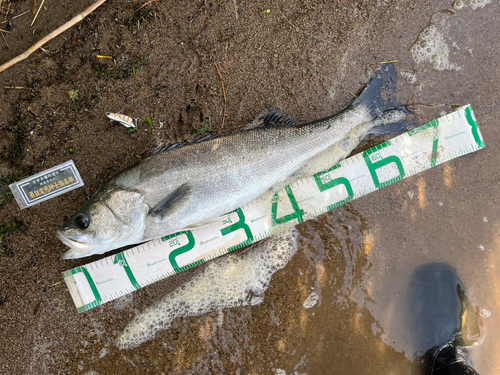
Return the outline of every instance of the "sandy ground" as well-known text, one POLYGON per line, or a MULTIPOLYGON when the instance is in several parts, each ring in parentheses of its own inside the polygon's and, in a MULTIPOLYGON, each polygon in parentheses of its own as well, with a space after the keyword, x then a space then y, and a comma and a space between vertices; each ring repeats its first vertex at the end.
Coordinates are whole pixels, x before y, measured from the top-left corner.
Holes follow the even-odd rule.
MULTIPOLYGON (((457 268, 475 311, 473 320, 481 334, 473 334, 472 358, 480 374, 499 373, 500 340, 493 334, 500 329, 500 237, 498 149, 500 126, 496 113, 500 75, 498 67, 500 4, 465 0, 463 8, 451 1, 247 1, 161 1, 134 12, 142 2, 108 1, 92 15, 19 64, 0 74, 0 138, 2 197, 0 220, 22 220, 23 231, 12 231, 4 240, 0 269, 0 372, 7 374, 209 374, 213 373, 272 374, 283 368, 288 374, 418 374, 411 352, 411 336, 405 323, 405 295, 411 270, 428 261, 447 261, 457 268), (98 258, 61 262, 58 255, 66 249, 53 234, 109 177, 153 152, 157 147, 191 139, 196 132, 227 133, 242 127, 269 105, 278 106, 303 122, 329 116, 343 108, 381 62, 398 59, 397 70, 415 73, 416 82, 408 83, 400 76, 400 100, 413 105, 420 124, 467 103, 472 105, 487 147, 393 185, 300 226, 300 250, 289 264, 274 275, 263 304, 175 321, 172 327, 135 350, 118 350, 113 341, 133 317, 169 291, 200 271, 195 268, 78 316, 60 273, 98 258), (23 211, 5 195, 7 177, 23 178, 71 159, 76 163, 86 186, 23 211), (428 62, 416 62, 409 49, 432 19, 448 49, 449 69, 438 71, 428 62), (143 123, 135 134, 127 134, 124 126, 107 121, 104 113, 122 111, 132 117, 150 118, 153 125, 143 123), (313 288, 321 296, 318 304, 307 311, 301 306, 313 288), (221 84, 214 62, 220 67, 227 98, 226 112, 221 84), (67 93, 77 89, 79 98, 72 101, 67 93)), ((7 61, 88 6, 91 1, 46 2, 31 30, 31 1, 2 1, 0 23, 2 30, 0 64, 7 61)))

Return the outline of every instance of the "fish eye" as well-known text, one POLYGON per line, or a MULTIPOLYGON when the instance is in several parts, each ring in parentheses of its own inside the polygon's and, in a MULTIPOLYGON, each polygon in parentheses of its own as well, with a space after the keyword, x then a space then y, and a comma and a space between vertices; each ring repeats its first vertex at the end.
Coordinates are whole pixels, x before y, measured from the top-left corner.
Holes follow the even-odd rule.
POLYGON ((75 217, 74 222, 77 227, 81 229, 86 229, 89 225, 89 220, 87 216, 83 214, 80 214, 75 217))

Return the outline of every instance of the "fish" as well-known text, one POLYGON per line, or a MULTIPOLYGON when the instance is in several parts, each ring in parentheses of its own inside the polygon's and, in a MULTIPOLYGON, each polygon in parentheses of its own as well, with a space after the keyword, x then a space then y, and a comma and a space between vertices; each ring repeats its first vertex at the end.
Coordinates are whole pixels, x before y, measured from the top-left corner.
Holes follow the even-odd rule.
POLYGON ((114 176, 100 187, 96 192, 68 222, 56 231, 57 238, 70 249, 60 256, 64 259, 81 258, 158 238, 170 234, 207 225, 217 220, 219 216, 237 209, 270 190, 277 191, 296 180, 328 169, 348 154, 372 128, 404 119, 411 111, 396 100, 397 73, 393 64, 385 64, 374 74, 360 93, 344 110, 332 116, 305 124, 299 125, 297 120, 278 109, 268 108, 258 115, 256 119, 239 131, 223 136, 207 137, 191 143, 161 149, 114 176))

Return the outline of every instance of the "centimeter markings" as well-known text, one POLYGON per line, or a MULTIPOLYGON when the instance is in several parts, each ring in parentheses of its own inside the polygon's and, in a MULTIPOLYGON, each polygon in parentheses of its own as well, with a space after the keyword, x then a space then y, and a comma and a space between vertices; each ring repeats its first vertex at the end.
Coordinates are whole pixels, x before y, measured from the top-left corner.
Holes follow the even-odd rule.
POLYGON ((287 223, 299 223, 322 214, 346 203, 450 160, 483 148, 484 144, 471 108, 467 105, 453 113, 431 122, 340 162, 329 170, 297 181, 273 195, 266 194, 236 210, 221 216, 221 221, 208 227, 180 232, 154 240, 117 254, 64 272, 64 278, 78 311, 82 312, 125 295, 150 284, 206 262, 235 250, 269 237, 277 226, 287 223))

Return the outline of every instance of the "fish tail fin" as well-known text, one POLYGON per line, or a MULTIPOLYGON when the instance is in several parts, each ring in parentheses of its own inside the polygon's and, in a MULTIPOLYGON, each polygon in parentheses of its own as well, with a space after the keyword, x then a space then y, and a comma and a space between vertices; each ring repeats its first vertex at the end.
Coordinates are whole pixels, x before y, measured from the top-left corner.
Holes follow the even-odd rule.
POLYGON ((395 67, 393 63, 387 63, 382 66, 370 79, 357 98, 353 101, 352 105, 363 104, 370 113, 372 119, 382 118, 388 111, 399 111, 404 117, 412 112, 404 105, 397 101, 396 97, 397 81, 397 75, 395 67))

